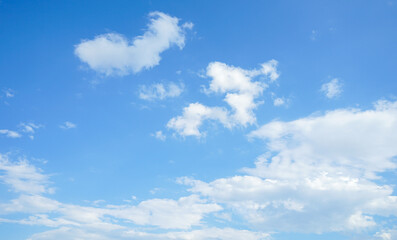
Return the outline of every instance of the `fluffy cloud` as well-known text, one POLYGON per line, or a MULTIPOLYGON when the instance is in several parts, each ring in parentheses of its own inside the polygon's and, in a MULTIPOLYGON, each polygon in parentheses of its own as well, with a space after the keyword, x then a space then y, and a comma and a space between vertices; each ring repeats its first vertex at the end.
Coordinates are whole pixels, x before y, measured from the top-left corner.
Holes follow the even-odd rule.
POLYGON ((357 231, 378 226, 374 216, 397 216, 397 196, 393 196, 393 185, 381 185, 375 181, 380 178, 379 173, 396 168, 395 159, 397 155, 397 102, 382 101, 375 103, 374 109, 367 110, 351 109, 339 109, 320 115, 311 116, 288 122, 274 121, 263 126, 248 135, 252 138, 264 139, 269 152, 258 158, 255 168, 244 168, 245 175, 217 179, 209 183, 189 178, 180 178, 179 182, 190 186, 190 192, 206 197, 232 211, 235 215, 249 222, 251 226, 266 231, 290 231, 319 233, 333 231, 357 231))
POLYGON ((275 98, 273 102, 274 106, 281 106, 285 104, 285 100, 282 98, 275 98))
POLYGON ((314 177, 306 177, 302 176, 302 180, 296 179, 292 180, 266 179, 254 176, 236 176, 228 178, 223 178, 207 183, 198 180, 184 179, 183 183, 191 185, 190 191, 208 197, 215 202, 223 204, 225 209, 230 209, 238 216, 249 222, 251 226, 267 231, 279 231, 312 232, 318 233, 332 231, 354 230, 374 226, 375 223, 368 212, 364 212, 368 204, 379 199, 386 198, 393 192, 392 188, 388 186, 379 186, 366 180, 350 178, 345 176, 329 176, 325 175, 314 177))
POLYGON ((224 100, 233 110, 233 114, 231 117, 233 121, 244 126, 256 122, 255 114, 252 112, 258 105, 255 100, 264 90, 267 86, 263 81, 253 81, 253 78, 261 75, 269 78, 271 82, 275 81, 279 76, 276 68, 278 63, 274 60, 270 60, 269 62, 263 63, 261 69, 247 70, 237 67, 229 66, 223 63, 217 62, 210 63, 207 68, 207 76, 212 78, 209 87, 210 92, 226 94, 224 100))
MULTIPOLYGON (((160 55, 162 52, 175 45, 182 49, 185 43, 185 39, 184 28, 178 25, 179 19, 160 12, 153 12, 149 14, 150 20, 147 31, 141 36, 136 37, 131 41, 122 35, 115 33, 111 33, 97 36, 92 40, 86 40, 75 46, 75 54, 79 57, 81 61, 87 63, 90 68, 102 74, 109 75, 125 75, 139 72, 144 69, 148 69, 158 65, 161 59, 160 55)), ((187 28, 193 25, 186 25, 187 28)))
POLYGON ((173 118, 168 122, 167 127, 176 130, 180 135, 185 136, 197 136, 199 137, 203 135, 199 130, 199 128, 202 124, 204 120, 215 120, 219 121, 228 127, 231 127, 228 117, 228 113, 225 109, 217 107, 208 107, 203 105, 199 103, 191 103, 188 107, 184 107, 183 114, 184 115, 173 118))
POLYGON ((321 86, 321 90, 326 96, 326 97, 331 99, 339 96, 342 92, 342 86, 339 80, 340 79, 335 78, 330 81, 331 82, 325 83, 321 86))
POLYGON ((396 164, 392 157, 397 156, 397 102, 377 101, 374 109, 364 111, 357 109, 340 109, 328 112, 323 115, 311 116, 288 122, 274 121, 267 124, 249 134, 250 138, 260 138, 266 140, 266 145, 269 151, 279 153, 272 158, 271 163, 266 160, 259 161, 257 167, 261 177, 281 177, 286 178, 304 174, 309 176, 313 171, 321 169, 329 173, 332 166, 333 173, 341 172, 355 176, 364 176, 368 178, 376 178, 376 173, 395 168, 396 164))
POLYGON ((216 93, 225 95, 224 100, 230 107, 232 111, 228 111, 217 107, 211 107, 205 106, 199 103, 194 103, 185 108, 182 116, 175 117, 168 122, 167 126, 172 129, 176 130, 181 136, 201 136, 199 128, 204 120, 208 119, 220 121, 224 126, 229 128, 237 125, 246 126, 256 122, 256 118, 253 111, 259 104, 256 100, 262 93, 267 88, 267 84, 261 78, 258 82, 253 79, 257 77, 267 78, 269 82, 275 82, 279 76, 277 69, 277 60, 271 60, 262 64, 260 69, 246 70, 238 67, 230 66, 220 62, 212 62, 207 66, 206 76, 211 78, 209 87, 204 91, 208 93, 216 93))
POLYGON ((162 100, 168 98, 172 98, 177 97, 183 92, 184 86, 183 84, 176 84, 172 82, 168 83, 169 84, 158 83, 147 86, 141 86, 139 92, 139 98, 146 100, 152 101, 155 100, 162 100))

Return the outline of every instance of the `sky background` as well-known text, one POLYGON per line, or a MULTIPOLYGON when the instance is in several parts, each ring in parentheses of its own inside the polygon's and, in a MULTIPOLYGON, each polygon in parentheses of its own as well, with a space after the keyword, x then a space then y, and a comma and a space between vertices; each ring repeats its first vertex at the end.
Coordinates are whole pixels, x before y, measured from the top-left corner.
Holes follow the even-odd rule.
POLYGON ((397 2, 392 0, 368 1, 31 1, 2 1, 0 5, 0 151, 0 234, 4 239, 337 239, 397 239, 397 161, 397 2))

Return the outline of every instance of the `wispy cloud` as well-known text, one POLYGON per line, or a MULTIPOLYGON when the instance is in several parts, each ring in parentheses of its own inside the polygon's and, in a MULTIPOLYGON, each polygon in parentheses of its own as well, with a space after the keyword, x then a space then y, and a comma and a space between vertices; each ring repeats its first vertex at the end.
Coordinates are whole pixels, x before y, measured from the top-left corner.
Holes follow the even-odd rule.
POLYGON ((153 136, 158 139, 162 141, 165 141, 166 140, 166 136, 164 135, 162 131, 156 131, 155 133, 151 134, 153 136))
POLYGON ((30 122, 26 122, 24 123, 20 123, 19 126, 21 130, 19 131, 21 131, 29 135, 29 136, 32 140, 34 139, 34 135, 36 132, 36 130, 44 127, 43 125, 37 124, 30 122))
POLYGON ((8 89, 3 89, 4 96, 7 98, 13 98, 15 95, 15 91, 10 88, 6 88, 8 89))
POLYGON ((140 86, 139 93, 139 98, 146 100, 152 101, 157 100, 163 100, 167 98, 174 98, 180 96, 184 89, 184 85, 182 83, 178 84, 171 82, 165 84, 163 83, 158 83, 150 85, 149 86, 145 85, 140 86))
POLYGON ((320 90, 326 95, 326 97, 331 99, 334 98, 338 97, 342 92, 342 85, 339 80, 340 79, 334 78, 329 82, 322 85, 320 90))
POLYGON ((13 138, 20 138, 22 135, 19 133, 18 132, 6 129, 0 129, 0 134, 4 134, 6 137, 13 138))
POLYGON ((59 126, 60 128, 68 130, 67 129, 77 128, 75 127, 77 127, 77 125, 69 121, 67 121, 65 122, 59 126))

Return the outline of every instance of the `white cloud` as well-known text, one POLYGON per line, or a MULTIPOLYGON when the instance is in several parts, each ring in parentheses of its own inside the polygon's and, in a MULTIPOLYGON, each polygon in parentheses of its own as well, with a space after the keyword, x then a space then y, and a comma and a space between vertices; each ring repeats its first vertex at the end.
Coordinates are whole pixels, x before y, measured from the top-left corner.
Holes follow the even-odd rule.
POLYGON ((5 137, 12 138, 20 138, 21 136, 21 134, 17 132, 10 130, 4 129, 0 129, 0 134, 3 134, 7 136, 5 137))
MULTIPOLYGON (((160 12, 153 12, 149 14, 150 20, 147 31, 141 36, 136 37, 131 41, 122 35, 115 33, 111 33, 97 36, 92 40, 86 40, 75 46, 75 54, 84 62, 88 64, 90 68, 100 73, 107 75, 125 75, 139 72, 144 69, 149 69, 159 64, 161 58, 159 54, 176 44, 181 50, 185 43, 185 34, 182 28, 178 25, 179 19, 160 12)), ((186 29, 190 24, 185 26, 186 29)))
POLYGON ((190 186, 190 191, 223 206, 225 210, 230 210, 236 215, 249 222, 250 226, 266 231, 288 231, 317 233, 337 231, 360 231, 364 229, 378 227, 374 216, 397 216, 397 196, 393 196, 393 186, 377 184, 374 180, 380 178, 378 173, 396 169, 395 157, 397 156, 397 103, 382 100, 375 103, 374 109, 367 110, 351 109, 339 109, 320 115, 311 116, 288 122, 276 121, 269 123, 250 133, 249 137, 264 139, 269 152, 258 158, 255 168, 243 168, 246 175, 215 179, 209 183, 189 178, 180 178, 179 182, 190 186))
POLYGON ((281 106, 285 104, 285 100, 282 98, 275 98, 273 102, 274 106, 281 106))
POLYGON ((159 83, 153 84, 148 86, 144 85, 145 86, 140 86, 139 94, 139 98, 146 100, 152 101, 155 100, 163 100, 167 98, 172 98, 177 97, 182 93, 184 89, 184 85, 183 84, 179 84, 179 85, 172 82, 171 82, 167 84, 159 83))
POLYGON ((397 138, 397 102, 390 102, 382 100, 375 103, 375 109, 368 110, 350 109, 340 109, 328 112, 323 115, 311 116, 288 122, 274 121, 266 124, 248 135, 253 138, 260 138, 266 140, 266 145, 270 152, 279 152, 272 162, 259 161, 257 169, 264 166, 260 171, 262 177, 281 177, 286 178, 290 176, 305 174, 309 175, 313 170, 321 168, 328 172, 327 168, 332 166, 335 171, 342 171, 345 166, 350 167, 345 174, 374 178, 376 173, 395 168, 396 164, 392 158, 397 155, 397 138), (306 169, 300 169, 302 165, 306 169))
POLYGON ((36 234, 27 240, 48 240, 57 239, 61 240, 78 239, 104 240, 117 239, 126 239, 149 240, 206 240, 211 239, 234 240, 261 240, 270 239, 269 234, 229 228, 205 228, 197 230, 187 231, 172 231, 164 233, 153 233, 140 230, 130 230, 112 234, 89 230, 85 229, 68 227, 63 227, 56 229, 36 234))
POLYGON ((225 127, 231 128, 238 125, 245 126, 256 123, 256 118, 253 111, 260 104, 256 100, 262 93, 267 88, 267 84, 263 81, 252 81, 256 77, 267 78, 269 82, 273 82, 277 80, 279 74, 276 69, 278 64, 276 60, 271 60, 262 64, 260 69, 247 70, 237 67, 231 66, 218 62, 212 62, 207 66, 206 76, 211 78, 209 88, 204 90, 207 93, 216 93, 225 94, 224 101, 231 107, 232 111, 230 112, 224 109, 217 107, 211 107, 205 106, 199 103, 193 103, 184 109, 183 115, 174 118, 169 121, 167 126, 175 130, 182 136, 201 136, 199 129, 203 121, 208 119, 220 121, 225 127))
POLYGON ((21 129, 21 131, 26 133, 31 134, 31 137, 35 132, 36 130, 43 127, 42 125, 35 124, 31 122, 27 122, 29 123, 20 123, 20 125, 19 125, 21 129))
POLYGON ((130 220, 139 225, 148 225, 157 226, 164 229, 188 229, 194 226, 199 226, 204 215, 209 213, 218 211, 222 209, 219 205, 207 202, 196 195, 192 195, 190 196, 181 198, 176 201, 171 199, 152 199, 144 201, 135 206, 126 206, 116 207, 108 211, 107 214, 120 218, 130 220))
POLYGON ((335 78, 330 81, 331 82, 325 83, 321 86, 321 90, 326 96, 326 97, 331 99, 339 96, 342 92, 342 86, 339 80, 340 79, 335 78))
MULTIPOLYGON (((0 213, 12 213, 16 212, 29 213, 48 213, 57 210, 62 205, 59 202, 43 196, 35 194, 31 195, 26 194, 22 194, 17 198, 10 201, 10 203, 1 203, 0 205, 1 209, 0 213)), ((32 193, 33 191, 28 192, 32 193)))
POLYGON ((69 129, 76 128, 77 126, 77 125, 71 122, 67 121, 65 122, 61 125, 59 127, 63 129, 69 129))
POLYGON ((255 102, 255 98, 262 94, 263 90, 268 86, 264 82, 258 81, 253 81, 253 78, 261 75, 269 77, 270 83, 274 81, 280 76, 277 72, 277 61, 271 59, 269 62, 263 63, 261 69, 247 70, 237 67, 229 66, 223 63, 215 62, 210 63, 207 68, 207 76, 212 78, 208 92, 221 93, 226 94, 224 101, 226 101, 235 113, 231 116, 236 123, 244 126, 255 123, 256 119, 253 110, 257 107, 258 103, 255 102))
POLYGON ((115 238, 105 236, 102 232, 94 231, 94 232, 82 230, 83 229, 68 227, 62 227, 57 229, 47 231, 40 233, 33 234, 28 240, 51 240, 55 239, 60 240, 80 239, 99 240, 110 240, 115 238))
POLYGON ((167 127, 176 130, 180 135, 185 136, 194 136, 201 137, 202 133, 199 130, 199 128, 202 124, 204 120, 215 120, 219 121, 225 125, 229 127, 231 126, 228 119, 228 113, 225 109, 217 107, 208 107, 203 105, 199 103, 191 103, 189 106, 184 108, 182 116, 174 117, 167 123, 167 127))
POLYGON ((388 186, 379 186, 366 180, 350 178, 345 176, 329 176, 325 175, 314 177, 302 177, 290 180, 273 178, 263 178, 245 175, 226 178, 220 178, 208 183, 197 180, 183 179, 183 183, 191 185, 190 191, 208 198, 229 210, 249 223, 252 227, 266 231, 285 231, 315 233, 334 231, 358 230, 376 225, 370 213, 364 212, 367 204, 390 195, 393 190, 388 186))
POLYGON ((0 180, 11 187, 13 191, 21 193, 34 194, 44 193, 48 192, 52 192, 53 190, 47 187, 48 183, 48 176, 41 173, 41 170, 30 164, 29 164, 27 160, 23 159, 16 162, 10 161, 8 155, 0 154, 0 170, 3 172, 0 176, 0 180))
POLYGON ((12 199, 7 202, 0 202, 0 215, 11 214, 18 214, 18 216, 24 216, 21 214, 28 214, 28 217, 19 220, 0 218, 0 222, 5 222, 32 225, 40 225, 50 227, 61 227, 60 229, 34 235, 32 239, 39 239, 57 233, 66 227, 75 226, 73 229, 78 232, 81 231, 86 233, 99 232, 104 236, 111 236, 114 231, 125 230, 133 230, 128 228, 122 225, 134 223, 136 225, 156 227, 158 229, 180 229, 187 230, 195 226, 200 227, 204 222, 201 220, 207 215, 222 210, 222 207, 215 203, 208 202, 197 195, 192 195, 180 198, 176 200, 170 199, 151 199, 143 201, 136 205, 129 204, 119 205, 108 205, 104 207, 90 207, 63 203, 43 195, 54 191, 47 187, 48 183, 48 176, 41 173, 39 169, 30 164, 26 160, 12 161, 5 155, 0 155, 0 180, 4 183, 8 185, 11 190, 20 194, 17 198, 12 199))
POLYGON ((376 239, 385 240, 397 240, 397 230, 393 229, 388 229, 390 230, 384 230, 380 231, 375 234, 376 239))
POLYGON ((162 240, 178 239, 181 240, 203 240, 212 239, 235 240, 242 240, 240 239, 249 240, 259 240, 270 239, 270 235, 266 233, 247 231, 249 230, 240 230, 229 228, 207 228, 203 229, 190 231, 161 233, 160 234, 132 231, 126 233, 125 236, 129 237, 133 237, 133 239, 162 240))
POLYGON ((158 139, 162 141, 165 141, 166 140, 166 136, 164 135, 162 131, 157 131, 153 134, 151 135, 158 139))
POLYGON ((191 22, 187 22, 183 24, 182 27, 187 29, 191 29, 190 30, 194 27, 194 24, 191 22))

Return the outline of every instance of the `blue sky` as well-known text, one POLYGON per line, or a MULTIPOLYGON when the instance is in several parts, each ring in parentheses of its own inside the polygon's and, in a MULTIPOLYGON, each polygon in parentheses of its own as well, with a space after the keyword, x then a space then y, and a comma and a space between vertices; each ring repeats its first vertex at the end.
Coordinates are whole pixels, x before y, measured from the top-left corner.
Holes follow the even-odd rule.
POLYGON ((0 229, 1 239, 49 239, 276 239, 358 239, 397 240, 397 161, 397 47, 397 2, 392 0, 369 1, 32 1, 1 1, 0 6, 0 229))

